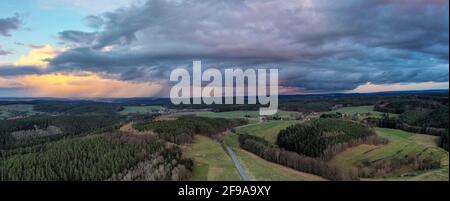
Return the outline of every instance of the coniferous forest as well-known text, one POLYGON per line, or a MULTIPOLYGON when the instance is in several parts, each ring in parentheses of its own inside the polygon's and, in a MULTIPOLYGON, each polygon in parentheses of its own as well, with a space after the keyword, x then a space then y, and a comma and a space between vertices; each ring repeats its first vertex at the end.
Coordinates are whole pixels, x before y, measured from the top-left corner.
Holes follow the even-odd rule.
POLYGON ((194 134, 201 134, 211 137, 239 125, 243 125, 247 121, 238 119, 234 120, 184 116, 172 121, 159 121, 154 119, 155 115, 143 115, 139 114, 127 116, 97 113, 86 115, 37 115, 18 119, 0 120, 1 147, 0 152, 0 180, 25 181, 90 181, 109 180, 152 181, 169 180, 176 181, 190 179, 194 162, 189 158, 185 158, 178 144, 192 143, 194 134), (136 133, 120 131, 120 127, 130 121, 136 122, 132 125, 137 131, 136 133), (144 134, 138 131, 151 131, 144 134))
POLYGON ((387 143, 386 140, 375 136, 375 133, 367 127, 361 124, 337 119, 321 118, 304 124, 300 124, 289 127, 281 131, 280 132, 277 139, 277 145, 281 148, 311 157, 324 157, 328 158, 340 151, 336 149, 337 145, 350 144, 353 146, 364 143, 379 144, 387 143))
POLYGON ((0 176, 1 180, 35 180, 39 181, 52 180, 86 181, 115 180, 127 179, 128 171, 132 171, 139 162, 147 161, 153 163, 153 168, 157 169, 160 165, 165 167, 164 171, 154 175, 148 175, 151 180, 178 180, 185 179, 192 167, 192 161, 181 158, 181 151, 175 146, 169 147, 165 147, 164 143, 147 137, 140 137, 129 135, 122 133, 106 133, 101 135, 84 138, 66 139, 55 142, 49 143, 36 150, 23 150, 20 154, 10 155, 6 151, 4 158, 0 164, 0 176))
POLYGON ((134 124, 134 128, 140 131, 153 131, 159 135, 159 137, 171 142, 178 144, 184 144, 192 142, 193 136, 195 134, 202 134, 211 137, 216 134, 218 134, 234 127, 242 125, 246 123, 246 121, 242 119, 235 119, 213 118, 185 116, 184 116, 175 120, 169 121, 158 121, 142 122, 134 124))
MULTIPOLYGON (((281 108, 287 109, 274 116, 257 116, 256 106, 238 105, 205 106, 173 106, 166 100, 130 99, 119 99, 106 102, 78 101, 0 101, 0 176, 0 180, 15 181, 162 181, 198 180, 203 171, 215 171, 214 166, 219 158, 222 163, 227 163, 223 157, 230 157, 226 147, 230 145, 247 169, 254 163, 261 167, 261 161, 245 161, 250 159, 269 161, 298 171, 315 175, 327 180, 356 180, 368 178, 410 177, 431 171, 441 178, 440 171, 446 171, 441 162, 448 152, 448 112, 447 97, 441 94, 424 96, 407 94, 391 96, 374 95, 369 97, 352 95, 342 96, 281 97, 281 108), (242 150, 255 154, 258 158, 241 158, 242 150), (219 151, 224 155, 208 155, 219 151), (352 155, 353 152, 361 153, 364 158, 358 158, 360 154, 352 155), (348 158, 354 158, 354 162, 347 164, 348 158)), ((230 164, 228 171, 234 171, 234 164, 230 164)), ((263 165, 259 171, 267 171, 263 165)), ((268 172, 271 178, 273 173, 268 172)))

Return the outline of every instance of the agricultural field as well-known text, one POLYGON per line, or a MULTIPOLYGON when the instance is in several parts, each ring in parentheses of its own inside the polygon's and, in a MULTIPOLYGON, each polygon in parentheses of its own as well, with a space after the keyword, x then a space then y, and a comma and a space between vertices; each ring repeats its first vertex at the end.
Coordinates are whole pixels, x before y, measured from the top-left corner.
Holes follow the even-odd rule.
MULTIPOLYGON (((358 114, 363 115, 364 115, 367 117, 382 117, 382 116, 384 113, 376 111, 374 111, 374 106, 372 105, 368 106, 361 106, 347 107, 343 107, 336 110, 331 111, 325 113, 334 113, 338 112, 343 114, 354 115, 358 114)), ((395 114, 389 113, 389 116, 393 117, 397 117, 398 115, 399 114, 395 114)))
POLYGON ((192 180, 203 181, 240 181, 241 178, 238 172, 235 168, 231 160, 222 147, 219 143, 215 142, 211 139, 206 137, 197 135, 194 140, 194 144, 185 147, 186 156, 192 158, 194 161, 193 173, 192 180))
POLYGON ((130 114, 141 114, 156 113, 162 109, 164 109, 163 107, 158 105, 153 105, 155 106, 125 106, 123 110, 118 113, 125 115, 130 114))
POLYGON ((365 113, 369 112, 374 114, 376 115, 380 115, 383 113, 376 111, 374 111, 374 107, 373 105, 371 106, 364 106, 346 107, 340 108, 334 111, 337 112, 338 112, 350 114, 361 113, 365 113))
MULTIPOLYGON (((215 118, 258 118, 259 116, 259 111, 238 111, 220 112, 216 112, 205 111, 196 113, 198 115, 196 116, 215 118)), ((300 114, 298 112, 286 111, 279 110, 274 116, 277 116, 283 118, 294 118, 296 114, 300 114)))
POLYGON ((248 125, 240 127, 236 130, 237 133, 244 134, 254 135, 263 138, 269 142, 275 144, 279 131, 288 127, 295 124, 301 123, 301 121, 295 120, 275 120, 273 121, 267 121, 248 125))
POLYGON ((174 107, 164 101, 152 102, 146 99, 132 100, 123 99, 115 101, 65 100, 35 100, 12 102, 8 100, 0 103, 0 164, 8 174, 2 176, 1 180, 74 180, 190 181, 239 181, 243 180, 262 181, 303 181, 406 180, 420 181, 427 180, 449 180, 449 154, 443 149, 448 149, 448 133, 444 133, 448 127, 448 92, 441 96, 424 96, 419 99, 416 95, 403 98, 396 96, 390 98, 374 96, 370 98, 362 97, 330 97, 325 99, 313 97, 288 97, 280 111, 274 116, 259 116, 259 111, 250 111, 256 107, 237 107, 245 111, 235 111, 236 106, 174 107), (405 110, 398 118, 384 118, 385 113, 373 111, 375 107, 379 111, 394 112, 405 110), (100 153, 113 153, 110 157, 122 159, 113 164, 99 160, 106 157, 100 153), (412 131, 407 127, 400 127, 411 132, 387 128, 397 128, 405 123, 420 127, 412 131), (368 106, 345 107, 332 111, 328 109, 339 104, 368 106), (424 135, 423 130, 438 133, 435 135, 424 135), (339 112, 343 115, 323 115, 325 111, 332 114, 339 112), (387 103, 392 103, 389 107, 381 108, 387 103), (368 117, 383 118, 379 121, 368 117), (229 112, 211 112, 220 110, 229 112), (157 112, 161 115, 150 115, 157 112))
POLYGON ((40 113, 33 110, 34 105, 20 104, 16 104, 14 105, 1 105, 0 108, 0 119, 12 118, 20 116, 23 117, 29 116, 40 113))
POLYGON ((224 139, 224 143, 232 147, 233 150, 235 151, 239 161, 247 173, 253 181, 324 181, 325 179, 321 177, 314 175, 297 171, 290 168, 267 161, 251 153, 239 148, 238 142, 238 138, 237 134, 231 133, 227 133, 224 139))
POLYGON ((441 137, 437 136, 434 136, 422 134, 417 134, 413 135, 408 138, 418 144, 422 145, 426 147, 434 147, 438 146, 439 142, 441 137))
POLYGON ((386 161, 395 158, 399 159, 404 158, 410 155, 416 155, 422 158, 426 158, 440 163, 440 169, 437 169, 429 171, 414 171, 410 166, 405 166, 394 172, 381 179, 398 180, 448 180, 448 166, 449 156, 447 152, 438 146, 436 142, 437 140, 435 136, 422 135, 394 129, 380 128, 375 128, 375 130, 378 135, 389 139, 389 144, 380 146, 362 145, 349 149, 337 155, 331 162, 344 167, 361 167, 363 163, 372 163, 380 161, 386 161))

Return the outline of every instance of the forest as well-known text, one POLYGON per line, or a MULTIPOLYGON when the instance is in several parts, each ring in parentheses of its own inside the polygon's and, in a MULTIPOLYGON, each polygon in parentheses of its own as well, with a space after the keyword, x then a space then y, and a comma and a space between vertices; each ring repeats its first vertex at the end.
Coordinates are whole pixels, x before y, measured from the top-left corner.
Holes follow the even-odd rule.
MULTIPOLYGON (((426 128, 435 128, 448 129, 449 114, 448 98, 442 97, 416 97, 418 98, 407 100, 400 99, 389 101, 380 101, 375 105, 374 110, 379 112, 388 113, 399 114, 399 118, 395 119, 397 124, 405 124, 409 126, 418 127, 422 130, 426 130, 426 128)), ((439 133, 435 135, 441 135, 439 133)), ((426 133, 429 134, 434 134, 432 133, 426 133)))
POLYGON ((213 137, 213 135, 218 134, 232 128, 240 125, 244 125, 247 121, 240 119, 234 119, 212 118, 201 117, 191 116, 182 116, 175 120, 165 121, 148 121, 140 122, 133 124, 134 128, 139 131, 153 131, 159 135, 159 137, 168 141, 178 144, 184 144, 192 142, 193 136, 195 134, 201 134, 205 135, 209 137, 213 137))
POLYGON ((449 151, 449 134, 448 132, 442 136, 440 144, 441 147, 446 150, 449 151))
POLYGON ((81 116, 77 115, 64 115, 58 116, 39 115, 31 117, 11 120, 0 120, 0 149, 6 149, 43 143, 67 136, 72 136, 91 133, 89 132, 99 132, 111 130, 118 126, 123 118, 117 115, 85 115, 81 116), (58 132, 51 132, 51 128, 58 130, 58 132), (18 138, 15 134, 19 133, 18 132, 22 132, 18 138))
POLYGON ((280 131, 278 135, 276 144, 281 148, 311 157, 331 158, 335 154, 350 146, 355 146, 359 144, 385 144, 387 141, 376 136, 374 132, 367 127, 361 124, 344 120, 327 118, 320 118, 306 123, 294 125, 280 131))
MULTIPOLYGON (((307 95, 279 95, 279 110, 306 112, 304 113, 332 111, 334 106, 348 107, 353 106, 376 105, 376 110, 378 111, 379 106, 387 103, 396 102, 407 102, 412 100, 424 103, 431 102, 436 105, 444 105, 448 106, 448 91, 438 91, 426 91, 419 93, 409 93, 393 92, 365 94, 329 94, 307 95)), ((180 109, 202 109, 209 108, 216 112, 247 110, 257 110, 262 106, 258 105, 251 105, 247 104, 243 105, 207 105, 203 104, 197 105, 172 105, 169 100, 161 99, 156 100, 151 100, 152 103, 157 102, 167 108, 180 109)), ((380 111, 382 112, 388 112, 387 111, 380 111)))
POLYGON ((49 143, 37 150, 12 155, 6 154, 0 161, 0 180, 29 181, 90 181, 113 180, 124 180, 136 178, 140 178, 152 180, 181 180, 189 177, 189 173, 192 168, 192 161, 181 158, 181 151, 177 146, 167 147, 160 141, 155 141, 145 136, 134 136, 121 133, 108 133, 88 138, 82 138, 66 139, 49 143), (139 163, 143 161, 153 165, 142 167, 139 163), (161 170, 159 171, 149 171, 150 168, 161 170))
POLYGON ((234 119, 218 119, 190 116, 182 116, 172 121, 161 121, 155 120, 156 114, 137 114, 129 115, 90 113, 82 115, 64 114, 56 115, 39 114, 24 118, 5 120, 0 120, 1 145, 0 150, 0 180, 29 181, 93 181, 106 180, 113 181, 117 180, 126 181, 154 181, 167 180, 171 181, 188 180, 192 173, 193 163, 191 159, 183 157, 182 151, 177 144, 191 143, 194 134, 202 134, 213 138, 218 134, 234 127, 245 124, 246 120, 234 119), (150 130, 157 135, 150 134, 140 135, 119 131, 119 127, 130 121, 135 122, 133 126, 138 130, 150 130))
POLYGON ((379 104, 375 106, 375 110, 386 112, 392 112, 399 113, 399 117, 393 117, 386 114, 380 119, 372 119, 372 122, 379 127, 399 129, 410 132, 425 134, 436 136, 440 136, 441 138, 440 146, 448 151, 448 149, 449 116, 449 108, 447 102, 442 102, 441 99, 434 99, 425 101, 424 100, 416 101, 401 101, 389 103, 379 104))
MULTIPOLYGON (((278 164, 303 172, 316 175, 329 180, 357 180, 361 178, 384 178, 402 172, 396 176, 403 177, 403 170, 420 174, 429 170, 436 172, 442 169, 439 156, 448 152, 448 93, 427 93, 400 94, 386 93, 376 94, 339 94, 280 96, 280 109, 295 114, 287 120, 282 118, 263 118, 244 114, 257 110, 259 105, 190 105, 173 106, 168 99, 160 98, 103 99, 93 100, 21 100, 0 100, 2 118, 0 122, 0 180, 75 181, 175 181, 195 179, 199 171, 208 176, 211 164, 198 163, 197 159, 204 157, 204 150, 209 151, 205 144, 199 144, 199 150, 188 150, 198 143, 194 135, 203 135, 212 139, 208 146, 220 146, 217 151, 228 157, 223 140, 230 140, 239 160, 243 157, 249 167, 256 166, 253 173, 274 168, 283 173, 285 167, 274 166, 278 164), (219 112, 235 111, 239 117, 228 116, 224 117, 219 112), (201 117, 201 114, 214 114, 224 118, 201 117), (157 106, 162 109, 149 112, 146 106, 157 106), (247 125, 252 126, 247 132, 237 132, 247 125), (15 108, 23 109, 13 113, 9 113, 15 108), (266 164, 266 168, 259 168, 259 164, 266 164), (378 129, 395 130, 391 133, 378 129), (355 107, 353 111, 349 112, 348 107, 355 107), (386 154, 381 160, 378 154, 386 154), (132 105, 132 112, 122 112, 129 110, 132 105), (366 154, 372 157, 365 160, 366 154), (263 160, 256 163, 252 160, 263 160)), ((216 161, 218 156, 208 152, 208 161, 216 161)), ((265 172, 271 178, 272 172, 265 172)), ((235 167, 230 163, 231 171, 235 167)))
POLYGON ((269 145, 269 143, 263 139, 258 137, 245 134, 239 134, 239 143, 241 148, 246 150, 257 155, 266 160, 298 170, 304 172, 314 174, 321 176, 330 180, 355 180, 358 176, 358 169, 347 169, 339 168, 335 165, 329 164, 319 158, 310 157, 305 155, 290 151, 285 150, 274 146, 269 145))

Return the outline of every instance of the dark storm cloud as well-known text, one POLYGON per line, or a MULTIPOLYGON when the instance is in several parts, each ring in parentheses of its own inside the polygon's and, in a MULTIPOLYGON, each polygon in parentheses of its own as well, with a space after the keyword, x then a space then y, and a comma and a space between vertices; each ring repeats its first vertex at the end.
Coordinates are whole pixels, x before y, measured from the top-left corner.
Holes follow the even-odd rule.
POLYGON ((64 41, 78 44, 79 45, 86 45, 92 43, 93 39, 94 41, 95 33, 90 33, 79 31, 67 30, 69 31, 64 31, 59 33, 59 38, 64 41))
POLYGON ((321 0, 230 0, 226 1, 212 0, 207 1, 199 0, 176 1, 170 0, 151 0, 143 4, 120 9, 97 16, 89 16, 85 19, 91 27, 95 27, 97 31, 93 33, 70 31, 61 32, 60 36, 64 41, 73 43, 78 47, 61 54, 51 61, 51 69, 69 71, 84 70, 112 74, 120 79, 135 80, 167 80, 170 70, 178 66, 189 66, 193 59, 201 59, 207 67, 280 67, 281 80, 285 86, 301 87, 310 90, 349 90, 367 82, 383 84, 436 81, 448 82, 449 4, 448 0, 404 0, 390 1, 368 0, 339 0, 335 1, 321 0))
POLYGON ((11 77, 24 75, 35 74, 40 74, 44 73, 44 70, 41 68, 33 66, 0 66, 0 77, 11 77))
POLYGON ((19 15, 17 13, 15 16, 7 18, 0 18, 0 35, 4 36, 6 37, 11 36, 10 32, 15 30, 19 29, 22 23, 22 22, 19 15))

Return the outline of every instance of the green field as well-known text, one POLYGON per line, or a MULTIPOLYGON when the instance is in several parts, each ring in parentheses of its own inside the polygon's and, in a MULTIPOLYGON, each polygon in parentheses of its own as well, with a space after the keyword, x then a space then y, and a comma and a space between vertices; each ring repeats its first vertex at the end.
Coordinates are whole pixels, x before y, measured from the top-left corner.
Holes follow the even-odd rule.
POLYGON ((360 113, 364 113, 369 112, 375 114, 383 114, 380 112, 374 111, 374 107, 373 105, 371 106, 364 106, 346 107, 340 108, 336 110, 333 111, 338 112, 351 114, 360 113))
MULTIPOLYGON (((198 115, 196 116, 215 118, 258 118, 259 116, 259 111, 237 111, 221 112, 217 112, 203 111, 205 112, 201 112, 195 113, 198 115)), ((299 114, 297 112, 287 111, 283 111, 279 110, 275 116, 278 116, 284 118, 292 118, 297 114, 299 114)))
POLYGON ((409 137, 409 139, 413 141, 418 144, 428 147, 434 147, 438 146, 440 141, 440 137, 438 136, 434 136, 422 134, 416 134, 414 135, 409 137))
POLYGON ((226 132, 224 137, 223 139, 223 143, 233 148, 239 148, 238 135, 234 133, 228 132, 226 132))
POLYGON ((241 134, 245 134, 254 135, 263 138, 268 141, 275 144, 278 134, 281 130, 295 124, 301 123, 301 121, 295 120, 274 120, 272 121, 268 121, 259 123, 251 124, 244 126, 238 128, 236 132, 241 134))
MULTIPOLYGON (((334 113, 339 112, 343 114, 353 115, 358 114, 366 114, 367 117, 381 117, 384 113, 376 111, 374 111, 374 106, 372 105, 370 106, 363 106, 347 107, 343 107, 326 113, 334 113)), ((399 115, 390 113, 388 114, 393 117, 397 117, 399 115)))
POLYGON ((15 105, 4 105, 0 106, 0 119, 17 117, 18 116, 28 116, 40 113, 33 110, 34 105, 21 104, 17 104, 15 105))
POLYGON ((153 105, 155 106, 125 106, 123 110, 118 113, 123 114, 125 115, 128 114, 142 114, 153 113, 157 112, 162 109, 163 109, 163 107, 158 105, 153 105))
POLYGON ((418 155, 423 158, 430 158, 430 159, 441 162, 441 169, 428 171, 414 172, 410 167, 406 166, 388 176, 388 179, 397 180, 416 180, 420 179, 435 180, 448 180, 448 163, 449 157, 448 152, 438 147, 436 143, 436 137, 411 133, 394 129, 380 128, 376 128, 376 133, 380 136, 385 137, 389 139, 389 144, 381 146, 363 145, 348 149, 345 151, 337 155, 331 162, 344 167, 357 167, 361 165, 363 161, 368 161, 373 162, 383 160, 388 160, 394 158, 403 158, 409 155, 418 155), (404 175, 408 175, 409 176, 401 177, 404 175))
POLYGON ((202 136, 196 136, 193 144, 186 148, 185 152, 187 157, 193 158, 194 164, 192 180, 201 181, 240 181, 241 177, 235 168, 231 160, 224 150, 220 144, 215 142, 209 138, 202 136))
POLYGON ((310 174, 297 171, 265 160, 251 153, 246 151, 239 148, 238 140, 238 136, 233 133, 227 133, 224 139, 224 143, 232 147, 236 154, 241 164, 248 174, 252 180, 257 181, 321 181, 326 180, 318 176, 310 174))

